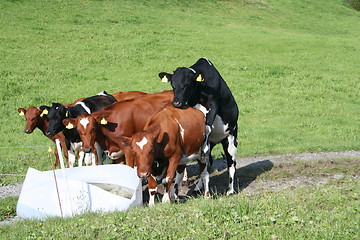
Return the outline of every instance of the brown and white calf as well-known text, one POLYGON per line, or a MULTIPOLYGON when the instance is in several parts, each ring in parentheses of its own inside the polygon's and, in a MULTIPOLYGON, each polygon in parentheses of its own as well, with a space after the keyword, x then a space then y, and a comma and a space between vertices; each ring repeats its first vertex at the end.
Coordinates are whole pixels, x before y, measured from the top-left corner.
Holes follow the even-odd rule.
POLYGON ((174 187, 176 197, 178 193, 178 188, 183 176, 184 170, 187 162, 197 159, 200 165, 201 179, 204 184, 205 196, 209 196, 209 174, 207 170, 207 162, 202 162, 201 153, 201 149, 204 143, 205 131, 205 115, 200 111, 193 108, 181 109, 175 108, 170 102, 162 109, 152 116, 147 122, 143 130, 136 133, 130 138, 122 137, 123 145, 130 145, 134 153, 135 162, 138 176, 142 178, 148 178, 149 193, 150 195, 149 205, 154 205, 154 197, 157 192, 157 181, 163 180, 166 190, 163 196, 162 202, 169 202, 171 198, 170 194, 171 185, 175 175, 175 171, 177 171, 176 179, 174 187))
POLYGON ((67 126, 76 127, 82 141, 84 149, 93 148, 95 142, 99 143, 102 148, 107 150, 110 158, 117 161, 125 156, 126 160, 126 164, 133 167, 133 155, 131 149, 125 146, 120 146, 118 137, 121 136, 131 137, 135 132, 143 129, 147 120, 157 111, 162 108, 165 104, 170 103, 173 97, 173 91, 164 91, 159 93, 149 94, 133 99, 112 104, 96 112, 89 114, 84 113, 76 118, 66 119, 62 122, 67 126))

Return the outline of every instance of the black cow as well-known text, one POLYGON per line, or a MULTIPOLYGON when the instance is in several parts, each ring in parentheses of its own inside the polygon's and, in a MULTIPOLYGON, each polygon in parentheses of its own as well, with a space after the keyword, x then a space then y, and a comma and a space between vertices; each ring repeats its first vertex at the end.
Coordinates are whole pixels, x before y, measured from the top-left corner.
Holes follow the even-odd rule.
MULTIPOLYGON (((53 136, 62 130, 65 137, 67 146, 69 150, 69 162, 70 166, 73 166, 75 159, 74 151, 75 151, 81 147, 81 140, 79 135, 76 129, 67 129, 63 123, 64 118, 75 118, 85 112, 89 114, 93 112, 97 111, 117 101, 113 96, 109 94, 104 91, 95 96, 83 99, 82 101, 78 102, 73 106, 67 107, 58 103, 53 103, 51 107, 45 106, 40 107, 41 110, 47 110, 46 114, 49 121, 49 125, 45 134, 49 137, 53 136)), ((80 165, 82 165, 83 153, 79 158, 80 165)), ((87 124, 86 122, 81 124, 87 124)))
POLYGON ((229 174, 229 188, 227 195, 234 193, 234 179, 236 166, 237 134, 238 106, 229 88, 213 64, 207 58, 200 58, 196 63, 189 68, 184 67, 180 67, 175 70, 173 74, 162 72, 159 75, 163 82, 170 82, 174 92, 174 98, 172 104, 178 108, 185 108, 189 106, 205 111, 206 115, 206 136, 203 149, 204 161, 208 159, 212 162, 211 155, 211 150, 216 144, 221 142, 226 156, 229 174))

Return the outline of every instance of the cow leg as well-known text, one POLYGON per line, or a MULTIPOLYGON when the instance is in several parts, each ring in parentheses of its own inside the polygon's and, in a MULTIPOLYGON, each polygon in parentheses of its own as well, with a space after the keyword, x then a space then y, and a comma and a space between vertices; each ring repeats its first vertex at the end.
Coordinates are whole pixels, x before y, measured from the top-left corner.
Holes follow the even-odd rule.
POLYGON ((183 181, 185 173, 187 174, 186 167, 186 165, 179 165, 176 171, 176 174, 174 188, 173 194, 174 192, 174 198, 177 199, 178 197, 179 190, 180 184, 183 181))
POLYGON ((109 164, 110 160, 109 156, 106 154, 105 155, 105 164, 109 164))
POLYGON ((95 164, 99 165, 103 165, 103 154, 104 152, 100 145, 100 143, 99 145, 96 141, 95 143, 95 147, 97 155, 97 163, 95 164))
POLYGON ((84 160, 86 165, 86 158, 90 156, 87 156, 90 154, 84 154, 86 153, 82 150, 84 149, 80 149, 80 151, 78 153, 78 165, 79 167, 83 165, 83 162, 84 160))
POLYGON ((185 167, 183 176, 182 181, 183 184, 186 184, 188 181, 188 175, 187 168, 185 167))
POLYGON ((68 149, 69 149, 67 145, 66 140, 60 140, 60 144, 65 157, 67 166, 70 166, 69 160, 68 149))
POLYGON ((165 180, 163 180, 163 181, 165 185, 165 190, 162 200, 163 204, 164 203, 170 202, 171 198, 171 186, 174 178, 175 172, 181 158, 182 157, 178 157, 174 156, 169 159, 169 165, 167 171, 165 180))
POLYGON ((57 148, 56 145, 54 149, 55 159, 55 163, 53 165, 54 169, 56 166, 59 166, 60 162, 58 154, 57 148))
POLYGON ((227 161, 229 176, 229 189, 227 192, 227 196, 233 194, 234 194, 234 182, 236 166, 236 160, 237 144, 237 140, 235 135, 229 134, 230 135, 221 142, 222 143, 225 154, 227 161))
POLYGON ((151 176, 149 177, 148 178, 148 183, 149 199, 149 206, 154 206, 155 202, 155 196, 157 192, 157 184, 155 179, 151 176))
POLYGON ((68 150, 68 156, 69 166, 70 168, 74 167, 75 162, 76 158, 75 154, 73 150, 68 150))
POLYGON ((132 150, 131 147, 124 147, 123 150, 125 157, 126 165, 130 166, 130 167, 134 168, 134 155, 132 150))
POLYGON ((204 162, 198 161, 199 165, 200 177, 199 181, 195 188, 195 191, 199 192, 204 186, 204 196, 208 198, 210 197, 209 185, 210 175, 208 171, 208 162, 202 163, 204 162))
POLYGON ((209 140, 209 136, 211 133, 211 127, 207 125, 206 126, 206 127, 204 143, 201 149, 201 154, 202 162, 207 162, 209 159, 211 149, 209 140))
POLYGON ((84 155, 87 156, 85 160, 86 167, 87 166, 96 166, 97 157, 96 152, 95 150, 95 153, 88 153, 84 155))

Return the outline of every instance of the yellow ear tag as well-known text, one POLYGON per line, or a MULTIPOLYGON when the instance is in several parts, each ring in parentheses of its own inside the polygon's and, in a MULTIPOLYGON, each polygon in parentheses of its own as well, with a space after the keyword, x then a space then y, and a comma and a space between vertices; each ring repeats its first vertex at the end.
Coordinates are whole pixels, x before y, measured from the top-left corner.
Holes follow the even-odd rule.
POLYGON ((65 116, 68 117, 69 117, 69 112, 67 110, 65 116))
POLYGON ((196 79, 197 82, 203 82, 204 80, 201 75, 200 73, 196 79))
POLYGON ((25 115, 23 111, 20 111, 19 114, 20 116, 24 116, 25 115))
POLYGON ((74 127, 74 125, 73 124, 69 122, 67 126, 65 127, 68 129, 73 129, 74 127))
POLYGON ((43 117, 43 115, 47 115, 48 114, 48 110, 46 109, 44 109, 40 116, 41 117, 43 117))
POLYGON ((162 77, 162 82, 165 82, 163 83, 169 82, 169 80, 166 76, 165 74, 163 78, 162 77))
POLYGON ((52 153, 52 150, 50 146, 48 148, 48 152, 51 153, 52 153))
POLYGON ((105 125, 108 123, 105 118, 102 118, 100 122, 100 124, 105 125))

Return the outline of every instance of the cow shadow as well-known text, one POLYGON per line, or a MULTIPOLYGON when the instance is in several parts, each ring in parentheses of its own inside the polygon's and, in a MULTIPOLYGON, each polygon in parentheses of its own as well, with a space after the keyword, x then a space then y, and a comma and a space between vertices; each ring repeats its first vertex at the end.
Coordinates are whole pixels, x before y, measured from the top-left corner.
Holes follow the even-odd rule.
MULTIPOLYGON (((234 184, 235 194, 240 192, 247 187, 253 182, 262 174, 269 171, 273 168, 274 164, 269 160, 261 160, 236 169, 235 176, 234 184)), ((225 159, 216 159, 213 164, 210 170, 210 181, 209 185, 212 197, 214 198, 219 197, 225 195, 228 189, 229 177, 227 168, 227 164, 225 159)), ((187 165, 188 177, 188 181, 181 186, 180 189, 179 199, 176 202, 182 203, 187 201, 188 199, 202 197, 203 193, 194 190, 199 180, 199 168, 197 163, 187 165)), ((160 184, 158 189, 159 191, 157 195, 157 201, 160 202, 163 195, 163 184, 160 184)), ((149 195, 146 186, 144 186, 143 190, 143 198, 145 205, 148 201, 149 195)))

